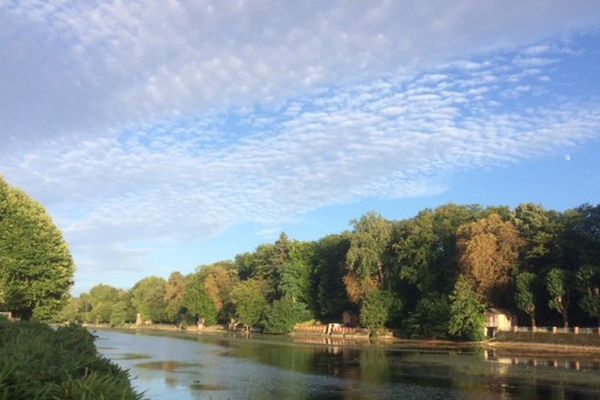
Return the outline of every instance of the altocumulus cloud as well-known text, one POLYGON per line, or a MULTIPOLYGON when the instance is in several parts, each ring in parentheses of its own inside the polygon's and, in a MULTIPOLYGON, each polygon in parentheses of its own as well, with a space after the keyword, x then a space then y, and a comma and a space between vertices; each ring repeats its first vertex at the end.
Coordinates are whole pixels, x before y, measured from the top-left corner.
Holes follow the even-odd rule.
POLYGON ((600 3, 532 1, 506 8, 501 2, 430 2, 419 5, 397 2, 303 4, 298 2, 108 2, 0 2, 0 103, 0 135, 4 144, 0 150, 0 171, 46 204, 70 240, 84 278, 101 264, 121 272, 127 265, 133 276, 146 256, 172 244, 218 234, 226 228, 243 222, 276 223, 324 206, 371 198, 400 198, 431 195, 445 191, 444 177, 462 170, 513 163, 555 152, 599 137, 600 108, 594 99, 553 99, 550 84, 563 59, 579 56, 566 39, 557 40, 555 35, 597 27, 600 3))

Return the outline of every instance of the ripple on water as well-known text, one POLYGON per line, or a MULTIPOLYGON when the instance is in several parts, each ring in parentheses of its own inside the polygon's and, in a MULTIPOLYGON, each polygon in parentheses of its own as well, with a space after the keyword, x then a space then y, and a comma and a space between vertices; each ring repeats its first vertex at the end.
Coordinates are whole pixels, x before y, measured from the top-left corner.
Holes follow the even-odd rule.
POLYGON ((145 354, 139 353, 123 353, 125 354, 120 354, 115 357, 110 357, 114 360, 133 360, 146 359, 150 358, 150 356, 145 354))
POLYGON ((211 384, 194 383, 188 386, 193 390, 208 391, 222 391, 227 390, 227 388, 223 386, 219 385, 211 384))

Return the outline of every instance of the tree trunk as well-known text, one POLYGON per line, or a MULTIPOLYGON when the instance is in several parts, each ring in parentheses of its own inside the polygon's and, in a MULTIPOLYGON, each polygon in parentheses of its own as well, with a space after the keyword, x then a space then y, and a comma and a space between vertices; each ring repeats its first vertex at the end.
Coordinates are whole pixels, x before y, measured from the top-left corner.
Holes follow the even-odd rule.
POLYGON ((569 322, 566 308, 563 308, 562 313, 563 318, 564 328, 568 328, 569 326, 569 322))

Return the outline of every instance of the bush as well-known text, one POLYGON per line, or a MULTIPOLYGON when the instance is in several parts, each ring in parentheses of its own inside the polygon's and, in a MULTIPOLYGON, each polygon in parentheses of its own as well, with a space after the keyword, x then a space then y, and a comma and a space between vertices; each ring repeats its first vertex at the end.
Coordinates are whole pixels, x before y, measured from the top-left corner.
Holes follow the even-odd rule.
POLYGON ((360 324, 373 332, 384 327, 385 324, 389 319, 392 312, 398 312, 401 307, 399 300, 394 298, 394 297, 390 292, 376 290, 367 294, 362 303, 360 311, 360 324))
POLYGON ((446 296, 442 296, 435 298, 424 298, 419 301, 414 311, 410 313, 405 326, 406 331, 410 337, 437 338, 437 339, 447 337, 450 317, 450 305, 446 296))
POLYGON ((98 355, 94 342, 94 337, 84 328, 77 326, 66 326, 54 330, 44 324, 24 322, 18 323, 0 322, 0 400, 38 399, 42 398, 59 399, 140 399, 141 395, 137 394, 131 386, 128 373, 109 360, 98 355))
POLYGON ((274 301, 271 306, 268 307, 265 317, 265 331, 272 333, 286 333, 291 332, 295 324, 309 320, 313 317, 304 303, 294 301, 290 298, 282 298, 284 299, 274 301))
POLYGON ((483 340, 485 332, 485 306, 480 295, 475 292, 471 283, 467 278, 461 276, 457 281, 453 292, 450 297, 451 303, 450 313, 451 312, 449 327, 449 334, 459 339, 475 341, 483 340))

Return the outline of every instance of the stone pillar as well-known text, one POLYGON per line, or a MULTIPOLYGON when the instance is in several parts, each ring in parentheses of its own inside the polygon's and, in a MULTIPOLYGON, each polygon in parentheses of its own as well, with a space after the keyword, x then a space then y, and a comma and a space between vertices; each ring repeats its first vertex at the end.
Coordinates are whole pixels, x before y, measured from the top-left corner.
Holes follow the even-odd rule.
POLYGON ((579 334, 579 327, 574 327, 574 334, 577 334, 575 335, 579 334))
POLYGON ((136 326, 141 326, 143 323, 141 313, 137 313, 136 320, 136 326))
POLYGON ((558 327, 554 326, 552 328, 552 333, 555 334, 557 333, 557 328, 558 327))

